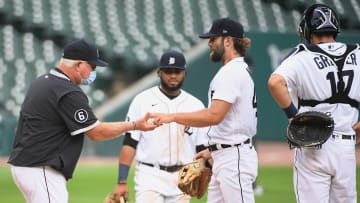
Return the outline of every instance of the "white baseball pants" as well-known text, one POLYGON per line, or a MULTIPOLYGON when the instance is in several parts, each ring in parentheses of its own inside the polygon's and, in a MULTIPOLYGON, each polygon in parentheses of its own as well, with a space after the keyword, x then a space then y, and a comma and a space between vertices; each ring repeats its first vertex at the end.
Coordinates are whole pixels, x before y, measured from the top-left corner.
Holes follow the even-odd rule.
POLYGON ((137 164, 136 168, 135 177, 136 202, 139 203, 149 202, 154 203, 189 203, 190 199, 190 195, 186 195, 177 187, 178 177, 179 172, 174 172, 170 173, 159 169, 155 167, 152 167, 141 164, 137 164))
POLYGON ((22 193, 27 203, 68 203, 68 192, 66 186, 66 180, 63 175, 59 172, 51 168, 46 166, 34 167, 20 167, 11 165, 11 170, 14 182, 22 193))
POLYGON ((208 190, 208 203, 255 203, 254 194, 252 185, 257 176, 258 170, 258 160, 257 153, 254 147, 248 144, 240 146, 218 150, 211 153, 214 162, 212 170, 213 173, 211 179, 208 190))
POLYGON ((340 139, 342 137, 331 137, 323 144, 321 149, 296 149, 295 151, 293 180, 294 184, 294 189, 296 196, 297 203, 357 203, 356 180, 356 170, 355 147, 355 140, 340 139))

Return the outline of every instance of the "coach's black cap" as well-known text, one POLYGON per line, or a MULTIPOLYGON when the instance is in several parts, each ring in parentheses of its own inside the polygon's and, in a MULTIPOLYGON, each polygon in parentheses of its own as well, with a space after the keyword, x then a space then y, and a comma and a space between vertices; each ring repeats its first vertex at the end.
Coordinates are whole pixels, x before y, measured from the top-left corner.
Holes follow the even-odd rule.
POLYGON ((185 58, 183 54, 177 51, 173 50, 169 50, 169 51, 164 52, 160 59, 159 69, 168 68, 170 68, 185 69, 186 63, 186 62, 185 58))
POLYGON ((199 35, 200 38, 208 38, 218 36, 229 36, 239 38, 243 38, 244 36, 244 32, 243 27, 240 23, 233 20, 229 18, 221 18, 214 20, 210 30, 209 32, 202 34, 199 35))
POLYGON ((81 60, 86 61, 90 64, 103 67, 108 66, 108 63, 100 59, 99 58, 99 52, 95 45, 89 43, 82 39, 78 40, 76 40, 70 43, 65 46, 63 54, 63 58, 75 60, 81 60))

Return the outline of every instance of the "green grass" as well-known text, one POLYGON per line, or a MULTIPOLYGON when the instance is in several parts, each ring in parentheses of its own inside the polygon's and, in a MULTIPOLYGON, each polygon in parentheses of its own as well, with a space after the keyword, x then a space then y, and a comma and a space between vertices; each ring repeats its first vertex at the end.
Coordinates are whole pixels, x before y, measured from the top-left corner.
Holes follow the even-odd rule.
MULTIPOLYGON (((73 178, 68 183, 69 199, 69 203, 102 203, 106 194, 113 190, 116 180, 117 174, 117 170, 116 166, 89 166, 79 165, 76 170, 73 178)), ((256 196, 256 203, 284 203, 295 202, 295 197, 293 192, 292 179, 292 167, 261 167, 259 170, 258 184, 264 187, 265 191, 262 196, 256 196)), ((0 166, 0 203, 25 203, 25 201, 13 182, 11 175, 9 166, 0 166)), ((195 198, 191 199, 191 203, 202 203, 206 202, 206 197, 199 200, 195 198)), ((131 200, 134 200, 133 183, 132 181, 129 186, 131 197, 130 195, 131 200)), ((357 180, 360 184, 360 167, 357 170, 357 180)), ((134 172, 132 167, 129 180, 131 180, 134 172)), ((360 190, 359 183, 356 191, 360 190)))

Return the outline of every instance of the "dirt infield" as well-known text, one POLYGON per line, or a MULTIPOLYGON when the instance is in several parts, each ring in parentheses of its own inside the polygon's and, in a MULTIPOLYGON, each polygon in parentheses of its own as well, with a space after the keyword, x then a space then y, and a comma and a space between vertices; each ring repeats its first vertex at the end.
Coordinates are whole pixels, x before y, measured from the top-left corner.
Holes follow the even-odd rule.
MULTIPOLYGON (((291 166, 293 162, 293 154, 294 154, 293 150, 290 150, 287 143, 281 142, 261 142, 259 141, 256 146, 257 148, 259 160, 259 166, 291 166)), ((117 158, 115 157, 107 158, 109 157, 82 157, 80 160, 80 164, 108 164, 113 165, 111 164, 117 165, 117 158)), ((358 146, 356 151, 357 159, 357 165, 360 165, 360 147, 358 146)))
MULTIPOLYGON (((257 148, 259 160, 259 166, 291 166, 293 162, 293 154, 294 154, 293 150, 290 150, 287 144, 283 142, 261 142, 259 141, 256 146, 257 148)), ((117 166, 118 161, 116 157, 81 157, 78 164, 91 165, 112 165, 117 166)), ((360 146, 357 144, 356 153, 357 165, 360 166, 360 146)), ((7 157, 0 157, 0 165, 7 162, 7 157)))
MULTIPOLYGON (((287 144, 280 142, 258 142, 256 147, 257 147, 258 154, 259 158, 259 165, 262 166, 291 166, 291 165, 293 161, 293 151, 290 150, 287 144)), ((116 165, 117 163, 117 158, 115 157, 81 157, 80 162, 80 164, 88 164, 93 165, 91 164, 98 165, 96 164, 116 165)))
POLYGON ((290 150, 288 144, 281 142, 258 142, 256 146, 258 154, 259 162, 259 166, 291 166, 293 162, 293 154, 294 154, 293 150, 290 150))
MULTIPOLYGON (((259 142, 257 146, 257 148, 259 159, 259 165, 262 166, 287 166, 292 165, 294 156, 294 151, 289 149, 289 147, 287 143, 281 142, 259 142)), ((358 144, 356 148, 356 160, 357 166, 360 166, 360 145, 358 144)))

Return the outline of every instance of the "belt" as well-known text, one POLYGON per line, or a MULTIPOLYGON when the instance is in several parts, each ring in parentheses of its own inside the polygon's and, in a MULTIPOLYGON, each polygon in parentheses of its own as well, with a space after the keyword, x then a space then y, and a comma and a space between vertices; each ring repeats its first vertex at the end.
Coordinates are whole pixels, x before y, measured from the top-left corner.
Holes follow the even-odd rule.
POLYGON ((248 144, 252 143, 250 141, 250 139, 245 140, 244 142, 232 145, 226 144, 217 144, 209 145, 208 148, 210 152, 215 151, 222 149, 228 148, 231 147, 239 146, 247 144, 248 144))
POLYGON ((332 134, 332 138, 340 138, 346 140, 355 140, 355 135, 346 135, 332 134))
MULTIPOLYGON (((159 165, 158 169, 159 168, 161 170, 163 170, 169 172, 175 172, 180 170, 183 166, 184 165, 177 165, 167 166, 159 165)), ((156 165, 148 163, 144 162, 138 162, 141 164, 152 167, 156 167, 154 166, 156 165)))

